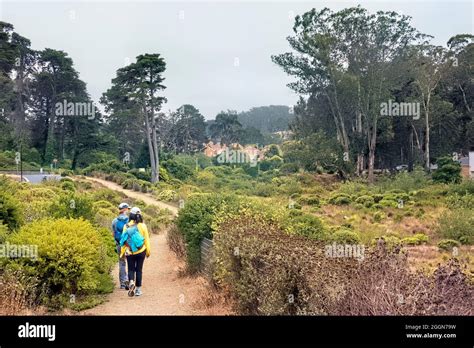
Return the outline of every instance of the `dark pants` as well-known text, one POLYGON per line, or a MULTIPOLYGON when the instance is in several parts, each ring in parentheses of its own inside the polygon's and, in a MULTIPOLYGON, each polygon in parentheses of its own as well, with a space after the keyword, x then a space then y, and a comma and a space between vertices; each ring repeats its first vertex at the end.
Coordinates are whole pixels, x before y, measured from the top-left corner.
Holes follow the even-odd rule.
POLYGON ((128 277, 129 281, 135 280, 135 273, 136 275, 136 286, 139 287, 142 285, 142 271, 146 253, 145 251, 135 255, 131 255, 127 256, 128 273, 128 277))

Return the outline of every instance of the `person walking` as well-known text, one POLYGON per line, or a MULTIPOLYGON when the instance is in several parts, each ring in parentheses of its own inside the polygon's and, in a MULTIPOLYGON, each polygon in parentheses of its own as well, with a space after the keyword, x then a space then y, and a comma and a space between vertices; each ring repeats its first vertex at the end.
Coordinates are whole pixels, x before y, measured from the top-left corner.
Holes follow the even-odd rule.
POLYGON ((128 290, 128 280, 126 266, 126 261, 125 257, 121 255, 121 249, 120 242, 123 230, 125 226, 129 221, 128 215, 130 208, 127 203, 122 203, 118 206, 119 210, 119 215, 112 222, 112 226, 113 236, 116 243, 116 248, 119 259, 119 273, 120 289, 128 290))
POLYGON ((128 268, 128 275, 129 285, 128 296, 133 297, 142 295, 142 273, 145 257, 149 257, 151 252, 149 235, 147 227, 143 220, 141 212, 138 207, 133 207, 130 211, 129 222, 125 225, 120 242, 121 250, 121 255, 126 255, 128 268))

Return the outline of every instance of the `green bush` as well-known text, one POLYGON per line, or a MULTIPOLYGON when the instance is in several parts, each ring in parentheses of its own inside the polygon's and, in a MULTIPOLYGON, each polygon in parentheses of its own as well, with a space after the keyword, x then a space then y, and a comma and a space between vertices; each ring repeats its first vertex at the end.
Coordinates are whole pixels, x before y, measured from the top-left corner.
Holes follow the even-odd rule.
POLYGON ((108 231, 97 230, 88 222, 84 220, 66 219, 44 219, 24 226, 9 238, 9 243, 20 245, 36 245, 38 254, 36 259, 28 258, 12 259, 8 266, 12 268, 19 267, 26 271, 29 275, 36 277, 41 285, 38 289, 40 301, 50 305, 49 299, 53 296, 61 294, 67 295, 95 291, 100 287, 101 274, 109 274, 115 259, 113 241, 108 231))
POLYGON ((449 251, 450 251, 455 247, 460 247, 461 245, 462 244, 458 241, 450 239, 444 239, 440 241, 439 241, 437 245, 440 250, 449 251))
POLYGON ((460 195, 474 195, 474 179, 466 179, 461 182, 461 183, 454 185, 450 185, 450 190, 452 193, 456 193, 460 195))
POLYGON ((73 182, 69 181, 62 181, 61 186, 62 190, 68 191, 75 192, 76 188, 73 182))
POLYGON ((379 223, 383 221, 385 218, 386 220, 386 215, 382 212, 375 212, 373 215, 373 221, 379 223))
POLYGON ((89 196, 82 194, 78 194, 71 193, 67 194, 63 194, 51 204, 49 213, 52 217, 59 218, 79 218, 81 217, 85 219, 93 220, 92 200, 89 196))
POLYGON ((472 244, 474 235, 474 215, 472 210, 468 209, 454 209, 456 210, 448 211, 441 215, 438 221, 438 233, 446 238, 456 240, 464 244, 472 244))
POLYGON ((0 188, 0 221, 3 221, 3 224, 7 225, 10 230, 16 230, 22 225, 23 221, 23 217, 22 212, 23 208, 19 201, 9 192, 4 190, 0 188))
POLYGON ((383 192, 391 189, 400 190, 404 192, 407 192, 421 189, 427 186, 431 183, 429 177, 424 170, 420 167, 416 167, 413 172, 402 172, 397 174, 393 177, 387 177, 381 180, 377 183, 377 187, 383 192))
POLYGON ((314 195, 306 195, 308 196, 303 196, 298 200, 300 204, 305 205, 307 205, 319 207, 320 205, 320 200, 318 196, 314 195))
POLYGON ((474 211, 474 194, 459 195, 457 192, 447 197, 446 197, 446 202, 448 206, 449 207, 453 209, 464 208, 469 209, 473 209, 474 211))
POLYGON ((297 173, 299 170, 299 168, 297 164, 295 163, 284 163, 279 169, 281 173, 285 175, 290 174, 297 173))
POLYGON ((461 172, 461 166, 459 162, 455 161, 450 157, 442 157, 437 160, 438 169, 435 170, 432 176, 433 181, 443 183, 460 183, 462 179, 461 172))
POLYGON ((298 216, 288 218, 285 226, 287 231, 307 237, 318 240, 324 240, 327 236, 327 232, 322 223, 320 219, 312 215, 307 214, 303 214, 298 216))
POLYGON ((170 175, 177 179, 182 180, 184 181, 193 176, 193 167, 191 166, 186 165, 180 162, 173 159, 168 159, 170 160, 162 161, 161 165, 170 175))
POLYGON ((160 191, 156 196, 158 200, 164 201, 167 202, 176 201, 178 197, 176 191, 168 189, 167 189, 160 191))
POLYGON ((378 238, 376 238, 372 240, 371 244, 372 246, 376 245, 379 241, 379 240, 383 240, 388 250, 394 250, 394 249, 399 247, 402 245, 401 240, 398 236, 392 235, 385 235, 378 238))
POLYGON ((130 169, 127 173, 131 174, 137 178, 137 179, 150 182, 151 180, 151 172, 149 171, 141 171, 137 168, 130 169))
POLYGON ((265 183, 257 183, 251 190, 252 193, 253 191, 253 195, 264 197, 270 197, 275 191, 275 187, 274 189, 273 185, 265 183))
POLYGON ((335 193, 329 198, 328 203, 335 205, 346 205, 351 203, 351 199, 349 195, 342 193, 335 193))
POLYGON ((340 228, 330 235, 330 240, 339 244, 356 244, 360 243, 360 239, 359 235, 355 232, 345 228, 340 228))
POLYGON ((375 202, 374 198, 371 196, 367 195, 363 195, 359 197, 355 200, 355 202, 363 205, 368 208, 370 208, 375 202))
MULTIPOLYGON (((227 207, 232 207, 235 209, 238 205, 236 196, 228 196, 220 194, 194 194, 189 197, 184 207, 180 209, 176 221, 176 225, 184 236, 186 245, 188 270, 195 273, 199 268, 200 262, 200 244, 203 238, 212 238, 212 225, 216 218, 217 213, 227 207)), ((214 167, 208 167, 207 169, 214 167)))
POLYGON ((402 239, 401 242, 402 244, 407 245, 413 245, 411 246, 427 243, 429 239, 426 235, 422 233, 418 233, 411 237, 407 237, 402 239))
POLYGON ((398 203, 394 200, 392 200, 382 199, 378 204, 383 207, 391 207, 395 208, 398 207, 398 203))

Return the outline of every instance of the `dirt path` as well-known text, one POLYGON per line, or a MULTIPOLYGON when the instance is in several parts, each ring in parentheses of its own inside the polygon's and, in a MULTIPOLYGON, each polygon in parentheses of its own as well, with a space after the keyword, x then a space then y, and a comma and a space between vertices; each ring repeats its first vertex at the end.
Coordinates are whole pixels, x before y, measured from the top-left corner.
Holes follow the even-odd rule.
POLYGON ((160 208, 169 209, 173 215, 177 215, 178 211, 178 208, 172 205, 161 202, 157 200, 149 194, 142 193, 135 191, 123 188, 119 185, 113 182, 97 178, 89 177, 81 177, 81 179, 96 182, 108 188, 113 190, 122 192, 128 196, 135 199, 139 199, 143 201, 147 204, 156 205, 160 207, 160 208))
MULTIPOLYGON (((207 285, 207 281, 201 277, 180 276, 179 274, 184 265, 168 247, 166 240, 166 233, 151 236, 151 256, 145 260, 143 275, 143 296, 131 298, 127 296, 127 291, 118 289, 118 263, 113 272, 113 276, 116 286, 113 293, 108 296, 108 301, 94 308, 80 312, 85 315, 215 315, 230 314, 229 310, 220 304, 205 304, 210 290, 207 285)), ((93 178, 86 178, 89 180, 97 182, 113 190, 120 191, 133 198, 141 199, 148 204, 154 204, 164 208, 168 208, 173 214, 177 214, 177 208, 158 201, 148 195, 124 189, 119 185, 104 180, 93 178)))

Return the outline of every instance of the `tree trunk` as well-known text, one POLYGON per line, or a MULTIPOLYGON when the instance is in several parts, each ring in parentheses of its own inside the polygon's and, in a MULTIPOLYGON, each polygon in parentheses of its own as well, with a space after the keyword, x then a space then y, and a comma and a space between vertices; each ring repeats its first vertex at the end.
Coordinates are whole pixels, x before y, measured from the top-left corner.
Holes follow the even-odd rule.
POLYGON ((430 98, 431 94, 429 90, 427 97, 427 99, 425 105, 425 157, 425 167, 428 172, 430 169, 430 137, 429 116, 430 98))
POLYGON ((157 181, 157 174, 154 150, 152 138, 152 129, 151 129, 149 117, 146 108, 146 106, 143 106, 143 110, 145 121, 145 128, 147 139, 147 141, 149 152, 151 171, 151 182, 154 183, 157 181))

